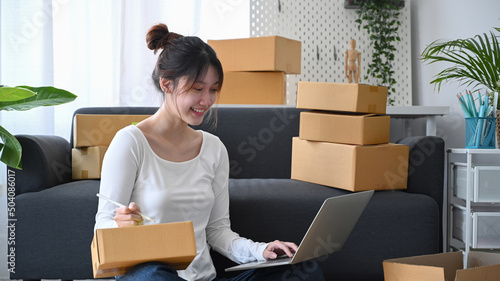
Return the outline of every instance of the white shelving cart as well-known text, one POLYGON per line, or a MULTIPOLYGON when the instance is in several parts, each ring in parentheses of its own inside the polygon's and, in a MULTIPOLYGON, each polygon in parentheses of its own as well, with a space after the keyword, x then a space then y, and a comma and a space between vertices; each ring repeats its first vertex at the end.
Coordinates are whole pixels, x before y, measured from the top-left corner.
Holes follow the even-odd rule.
POLYGON ((466 258, 470 250, 500 250, 500 149, 447 149, 447 156, 447 205, 447 214, 446 251, 463 250, 466 258))

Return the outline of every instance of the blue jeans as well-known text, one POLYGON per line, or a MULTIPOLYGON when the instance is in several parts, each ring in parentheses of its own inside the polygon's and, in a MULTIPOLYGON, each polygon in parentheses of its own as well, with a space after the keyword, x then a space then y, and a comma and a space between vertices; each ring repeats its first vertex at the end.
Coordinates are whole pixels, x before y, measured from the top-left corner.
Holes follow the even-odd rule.
MULTIPOLYGON (((324 281, 323 271, 317 262, 313 260, 309 260, 298 264, 263 268, 245 271, 235 277, 229 278, 216 279, 213 281, 300 281, 304 280, 313 281, 324 281)), ((177 272, 169 266, 160 262, 148 262, 133 267, 126 275, 117 277, 116 280, 123 281, 186 281, 177 275, 177 272)))

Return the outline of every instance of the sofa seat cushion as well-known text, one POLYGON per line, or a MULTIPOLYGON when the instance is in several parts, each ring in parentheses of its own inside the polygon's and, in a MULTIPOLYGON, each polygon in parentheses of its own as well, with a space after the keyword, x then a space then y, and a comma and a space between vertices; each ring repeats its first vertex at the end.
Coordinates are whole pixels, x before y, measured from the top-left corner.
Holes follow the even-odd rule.
POLYGON ((11 275, 11 278, 36 279, 42 278, 51 279, 73 279, 92 278, 92 266, 90 248, 97 209, 98 199, 96 195, 99 189, 99 180, 83 180, 75 181, 39 191, 24 193, 16 196, 16 273, 11 275))

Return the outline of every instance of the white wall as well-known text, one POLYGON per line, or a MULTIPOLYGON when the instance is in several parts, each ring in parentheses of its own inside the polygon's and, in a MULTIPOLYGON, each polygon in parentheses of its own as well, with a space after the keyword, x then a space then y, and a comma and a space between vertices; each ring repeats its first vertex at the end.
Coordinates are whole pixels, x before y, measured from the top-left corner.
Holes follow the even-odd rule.
MULTIPOLYGON (((412 25, 411 29, 412 37, 412 67, 413 89, 413 105, 438 106, 450 106, 450 115, 438 118, 438 135, 444 138, 446 142, 446 147, 465 147, 465 122, 463 113, 457 101, 456 94, 465 91, 466 87, 459 87, 457 83, 449 83, 442 86, 440 92, 434 91, 434 86, 429 83, 434 75, 445 68, 446 64, 424 65, 418 58, 426 46, 437 39, 463 39, 472 37, 479 34, 488 33, 495 27, 500 27, 500 0, 411 0, 412 25)), ((414 134, 425 134, 424 127, 420 126, 414 134)))

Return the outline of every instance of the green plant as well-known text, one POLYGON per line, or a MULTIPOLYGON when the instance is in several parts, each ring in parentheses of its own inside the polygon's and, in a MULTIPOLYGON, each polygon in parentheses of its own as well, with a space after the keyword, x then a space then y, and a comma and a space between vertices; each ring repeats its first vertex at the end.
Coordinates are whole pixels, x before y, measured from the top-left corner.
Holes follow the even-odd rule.
POLYGON ((393 62, 395 57, 394 52, 396 51, 395 42, 401 40, 398 34, 398 30, 401 25, 399 18, 400 12, 400 5, 401 1, 389 0, 365 0, 359 2, 359 9, 356 10, 358 17, 355 21, 358 25, 358 31, 362 28, 368 33, 370 40, 370 45, 373 50, 371 62, 368 65, 367 74, 364 79, 368 79, 368 75, 378 80, 378 86, 384 86, 388 88, 388 104, 393 105, 395 101, 390 95, 396 92, 394 86, 397 82, 394 77, 393 62))
MULTIPOLYGON (((22 111, 41 106, 49 106, 61 104, 73 101, 77 97, 73 94, 64 90, 51 87, 30 87, 26 86, 8 87, 0 86, 0 110, 15 111, 22 111)), ((22 149, 20 144, 15 137, 0 125, 0 138, 2 142, 0 144, 0 161, 13 168, 22 169, 21 159, 22 149)))
MULTIPOLYGON (((490 30, 490 37, 485 33, 482 35, 477 35, 472 38, 455 40, 443 42, 434 41, 425 48, 421 55, 421 60, 428 63, 445 62, 451 63, 452 65, 439 72, 430 83, 436 85, 439 93, 442 83, 454 80, 458 82, 462 85, 475 87, 482 86, 492 92, 500 92, 500 47, 497 34, 490 30)), ((493 28, 499 32, 500 28, 493 28)))

